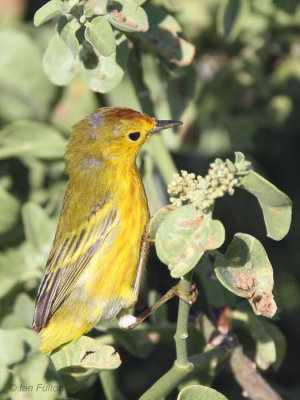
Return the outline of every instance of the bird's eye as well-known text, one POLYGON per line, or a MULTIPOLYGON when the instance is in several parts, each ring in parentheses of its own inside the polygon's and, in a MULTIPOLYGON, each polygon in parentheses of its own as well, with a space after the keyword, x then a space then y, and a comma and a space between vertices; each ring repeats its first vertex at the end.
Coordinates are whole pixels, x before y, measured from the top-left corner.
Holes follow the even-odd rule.
POLYGON ((140 136, 140 132, 135 132, 131 133, 128 135, 130 139, 130 140, 135 141, 137 141, 138 140, 140 136))

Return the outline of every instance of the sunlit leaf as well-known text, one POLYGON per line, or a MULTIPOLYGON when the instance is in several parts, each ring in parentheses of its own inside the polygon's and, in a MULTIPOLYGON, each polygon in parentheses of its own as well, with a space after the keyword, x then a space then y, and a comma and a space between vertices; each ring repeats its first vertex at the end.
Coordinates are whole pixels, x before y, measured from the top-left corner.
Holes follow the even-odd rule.
POLYGON ((79 59, 74 57, 71 51, 57 33, 52 37, 44 54, 43 61, 43 66, 44 70, 51 82, 57 85, 66 85, 78 74, 80 70, 80 66, 79 59))
POLYGON ((274 283, 273 278, 273 270, 266 253, 261 243, 256 239, 250 235, 242 233, 236 233, 224 256, 219 254, 215 261, 215 272, 220 282, 229 290, 237 295, 248 299, 254 311, 257 315, 262 315, 271 318, 275 313, 277 308, 272 293, 274 283))
POLYGON ((176 400, 228 400, 225 396, 218 392, 214 389, 204 386, 200 385, 190 385, 185 387, 185 388, 181 390, 176 400))
POLYGON ((99 61, 97 67, 93 69, 84 69, 84 77, 89 86, 92 90, 100 93, 104 93, 108 92, 118 85, 123 78, 127 62, 129 51, 128 46, 128 42, 124 34, 118 33, 117 32, 116 39, 117 48, 116 52, 107 57, 99 55, 99 61))
POLYGON ((160 259, 163 263, 167 264, 171 272, 171 276, 175 278, 181 277, 194 268, 206 250, 220 247, 224 240, 225 235, 224 228, 220 221, 214 220, 208 215, 201 215, 192 205, 187 205, 176 209, 167 216, 159 227, 156 234, 155 243, 157 254, 160 259))
POLYGON ((74 375, 78 374, 80 375, 90 369, 94 372, 109 369, 116 369, 121 363, 119 355, 112 346, 104 345, 100 343, 97 343, 97 340, 84 336, 83 336, 76 341, 71 342, 60 349, 50 356, 57 370, 65 370, 63 371, 74 375))
POLYGON ((154 239, 158 229, 160 225, 166 217, 170 212, 174 211, 174 207, 171 205, 167 205, 159 210, 151 219, 149 223, 149 229, 148 227, 149 234, 152 239, 154 239))
POLYGON ((96 50, 102 55, 106 57, 110 56, 110 55, 116 51, 116 44, 114 34, 110 24, 104 17, 98 16, 91 21, 87 26, 85 32, 85 37, 87 41, 91 43, 96 50))
POLYGON ((267 180, 255 172, 252 171, 244 176, 241 181, 241 187, 254 195, 258 200, 263 213, 268 236, 275 240, 281 240, 288 232, 291 224, 292 202, 290 198, 267 180))
POLYGON ((37 10, 34 16, 34 26, 38 26, 57 16, 62 14, 62 11, 60 5, 60 0, 50 0, 40 8, 37 10))
POLYGON ((120 30, 126 32, 146 32, 149 28, 148 18, 146 12, 140 7, 137 4, 134 0, 119 0, 117 1, 111 1, 109 8, 109 13, 107 17, 110 23, 120 30))
POLYGON ((147 5, 147 12, 151 29, 142 34, 138 34, 138 37, 161 55, 171 62, 181 67, 189 65, 193 60, 195 53, 195 49, 194 45, 178 35, 178 24, 174 25, 173 20, 168 15, 161 10, 164 22, 161 22, 161 18, 158 20, 156 16, 157 9, 147 5))
POLYGON ((78 55, 80 47, 79 42, 77 38, 76 33, 79 29, 81 26, 77 19, 73 18, 70 20, 65 16, 61 16, 58 21, 57 29, 60 37, 71 51, 74 57, 78 55))

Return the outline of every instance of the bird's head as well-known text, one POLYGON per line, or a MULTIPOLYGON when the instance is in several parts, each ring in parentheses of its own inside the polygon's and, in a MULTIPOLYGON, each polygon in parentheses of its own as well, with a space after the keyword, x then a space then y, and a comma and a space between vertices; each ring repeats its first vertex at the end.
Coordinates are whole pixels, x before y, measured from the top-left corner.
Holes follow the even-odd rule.
MULTIPOLYGON (((167 128, 181 124, 181 121, 163 121, 152 118, 147 115, 126 107, 105 107, 97 110, 89 116, 74 126, 70 142, 66 153, 67 163, 71 164, 75 158, 77 160, 76 165, 85 168, 95 168, 112 163, 127 164, 133 164, 142 145, 155 133, 167 128)), ((68 170, 72 169, 69 164, 68 170)))

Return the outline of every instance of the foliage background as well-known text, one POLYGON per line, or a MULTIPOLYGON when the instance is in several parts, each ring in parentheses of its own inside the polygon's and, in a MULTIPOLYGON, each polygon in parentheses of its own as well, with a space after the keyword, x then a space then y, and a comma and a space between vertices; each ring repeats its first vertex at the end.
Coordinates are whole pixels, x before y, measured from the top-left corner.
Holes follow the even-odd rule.
MULTIPOLYGON (((177 67, 143 48, 142 66, 145 80, 151 89, 157 116, 164 119, 183 119, 184 124, 178 133, 165 132, 164 139, 179 169, 205 174, 209 163, 216 157, 231 157, 234 151, 243 151, 258 171, 291 197, 294 203, 292 228, 288 236, 279 243, 266 238, 259 208, 254 200, 240 191, 233 199, 227 197, 216 203, 216 214, 225 224, 227 244, 235 232, 247 232, 262 240, 274 268, 275 296, 279 310, 276 316, 276 323, 286 338, 288 346, 285 358, 279 371, 269 369, 263 373, 284 399, 299 399, 300 280, 298 246, 299 228, 299 146, 300 68, 299 7, 296 0, 252 1, 239 3, 233 28, 227 32, 223 24, 225 0, 192 0, 187 2, 156 0, 151 3, 172 13, 182 26, 185 38, 195 45, 196 53, 192 65, 177 67)), ((64 174, 63 149, 72 125, 99 106, 116 105, 139 106, 131 81, 136 64, 134 51, 129 54, 129 68, 122 83, 107 94, 94 94, 79 77, 65 87, 52 85, 42 70, 42 56, 54 30, 52 21, 37 29, 33 25, 33 14, 45 2, 18 0, 10 1, 0 0, 0 122, 2 130, 0 134, 0 264, 1 328, 31 327, 34 299, 58 216, 66 181, 64 174), (41 205, 45 211, 23 207, 29 201, 41 205), (30 145, 24 149, 24 136, 30 145)), ((158 345, 147 343, 137 351, 127 352, 119 343, 117 347, 123 362, 117 373, 118 386, 126 398, 135 399, 170 367, 174 358, 172 334, 168 334, 158 345)), ((153 251, 148 262, 148 270, 137 310, 142 310, 147 303, 147 296, 150 288, 164 294, 173 284, 166 267, 159 263, 153 251)), ((157 170, 152 171, 152 162, 145 153, 140 160, 152 212, 168 202, 157 170)), ((241 390, 224 368, 213 385, 231 400, 242 398, 241 390)), ((96 383, 75 398, 104 398, 100 383, 96 383)), ((174 299, 167 307, 168 321, 175 322, 178 305, 174 299)), ((200 290, 200 299, 191 311, 195 314, 206 305, 200 290)), ((251 337, 244 331, 240 331, 241 338, 251 350, 251 337)), ((229 303, 235 306, 237 299, 227 293, 229 303)))

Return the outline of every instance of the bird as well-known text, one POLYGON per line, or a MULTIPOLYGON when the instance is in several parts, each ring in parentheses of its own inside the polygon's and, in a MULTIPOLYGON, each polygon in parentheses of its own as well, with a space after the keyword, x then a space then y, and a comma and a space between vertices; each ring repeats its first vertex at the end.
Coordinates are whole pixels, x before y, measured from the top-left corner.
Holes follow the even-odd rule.
POLYGON ((33 329, 38 332, 41 338, 41 352, 49 353, 88 332, 99 322, 119 316, 119 324, 126 328, 135 321, 133 316, 126 320, 126 311, 137 302, 143 270, 149 246, 147 226, 150 217, 148 205, 143 183, 136 164, 136 157, 143 144, 154 134, 164 129, 180 125, 182 121, 170 120, 158 120, 140 112, 127 107, 103 107, 96 110, 74 126, 66 152, 66 171, 69 178, 55 236, 38 292, 33 321, 33 329))

